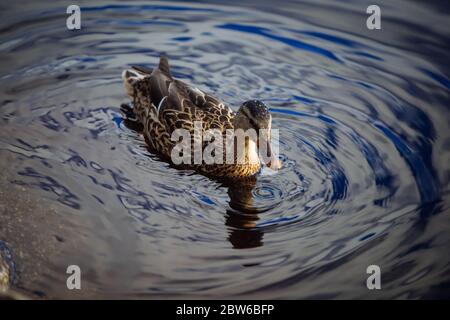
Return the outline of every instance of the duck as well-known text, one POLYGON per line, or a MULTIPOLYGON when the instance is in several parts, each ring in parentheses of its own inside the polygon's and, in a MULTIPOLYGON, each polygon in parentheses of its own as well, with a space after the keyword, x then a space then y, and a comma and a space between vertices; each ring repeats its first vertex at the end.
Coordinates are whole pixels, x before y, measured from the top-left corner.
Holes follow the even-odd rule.
MULTIPOLYGON (((177 167, 181 167, 193 170, 210 177, 240 179, 254 176, 261 170, 261 162, 273 170, 281 169, 281 163, 272 150, 271 141, 271 135, 272 117, 268 107, 260 100, 249 100, 244 102, 236 112, 217 98, 206 92, 173 77, 170 70, 169 62, 166 56, 161 56, 157 67, 153 69, 140 66, 133 66, 122 71, 123 84, 126 92, 133 104, 122 104, 121 111, 125 120, 140 127, 149 150, 157 154, 177 167), (241 153, 233 146, 234 150, 233 161, 218 161, 211 163, 204 160, 178 164, 172 160, 178 141, 172 137, 177 129, 184 130, 195 135, 195 129, 200 130, 202 135, 206 134, 208 130, 215 130, 223 141, 237 141, 237 132, 246 132, 252 128, 256 132, 263 132, 262 137, 252 135, 245 137, 241 153), (266 149, 266 156, 262 158, 258 151, 264 142, 266 149), (230 128, 233 134, 227 137, 230 128), (200 126, 195 128, 197 122, 200 126)), ((202 141, 201 145, 204 151, 211 141, 202 141)), ((223 159, 225 159, 225 149, 218 149, 223 151, 223 159)), ((194 146, 190 153, 194 152, 194 146)))

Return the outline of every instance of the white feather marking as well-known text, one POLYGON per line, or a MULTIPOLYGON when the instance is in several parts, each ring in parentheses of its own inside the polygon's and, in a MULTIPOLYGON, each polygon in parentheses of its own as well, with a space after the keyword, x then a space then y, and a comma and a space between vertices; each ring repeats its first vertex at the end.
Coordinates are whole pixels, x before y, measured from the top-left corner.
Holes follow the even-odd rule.
POLYGON ((136 81, 144 79, 147 75, 137 70, 133 69, 127 69, 129 77, 135 80, 136 81))
POLYGON ((168 96, 166 96, 162 98, 157 108, 157 116, 159 120, 159 113, 161 106, 164 101, 168 96))
POLYGON ((251 140, 249 140, 248 151, 249 163, 252 164, 256 164, 260 162, 260 160, 258 154, 257 147, 255 142, 251 140))
POLYGON ((204 97, 205 93, 204 95, 204 91, 203 93, 199 88, 195 87, 191 89, 193 90, 191 91, 193 91, 200 95, 204 97))

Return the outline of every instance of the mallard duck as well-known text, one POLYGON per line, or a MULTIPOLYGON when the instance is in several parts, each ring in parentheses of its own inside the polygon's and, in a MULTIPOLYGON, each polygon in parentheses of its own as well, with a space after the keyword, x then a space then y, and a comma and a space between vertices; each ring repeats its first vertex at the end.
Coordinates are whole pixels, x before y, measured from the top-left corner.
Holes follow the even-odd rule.
MULTIPOLYGON (((122 77, 126 91, 133 102, 133 106, 122 105, 121 110, 127 120, 141 125, 145 139, 150 149, 166 159, 171 159, 172 152, 177 142, 171 139, 173 132, 177 129, 185 129, 192 134, 194 130, 194 121, 201 121, 202 134, 211 129, 218 129, 225 141, 227 129, 241 129, 245 131, 249 129, 265 132, 264 140, 267 144, 267 150, 266 165, 273 169, 278 169, 280 164, 271 150, 270 139, 272 117, 266 105, 258 100, 245 101, 236 113, 222 102, 209 94, 172 77, 167 57, 160 57, 158 68, 152 69, 135 66, 122 72, 122 77)), ((209 164, 205 162, 183 164, 183 167, 188 167, 208 176, 230 178, 236 178, 254 176, 260 169, 260 157, 258 153, 258 143, 260 139, 254 136, 245 138, 245 148, 243 152, 235 152, 232 163, 226 161, 209 164)), ((208 142, 203 141, 203 149, 207 146, 208 142)))

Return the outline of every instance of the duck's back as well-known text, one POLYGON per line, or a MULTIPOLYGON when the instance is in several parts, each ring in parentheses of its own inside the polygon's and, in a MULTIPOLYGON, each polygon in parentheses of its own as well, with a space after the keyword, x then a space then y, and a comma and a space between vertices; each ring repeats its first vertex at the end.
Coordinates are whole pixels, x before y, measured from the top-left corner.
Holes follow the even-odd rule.
POLYGON ((234 114, 231 109, 212 96, 202 91, 172 77, 167 59, 161 56, 159 66, 153 70, 136 66, 122 74, 127 92, 133 100, 133 110, 138 120, 143 126, 144 135, 148 145, 162 156, 169 157, 176 142, 171 140, 171 136, 176 129, 187 129, 193 136, 194 128, 194 123, 201 124, 202 133, 209 129, 218 129, 223 133, 228 129, 232 128, 232 121, 234 114))

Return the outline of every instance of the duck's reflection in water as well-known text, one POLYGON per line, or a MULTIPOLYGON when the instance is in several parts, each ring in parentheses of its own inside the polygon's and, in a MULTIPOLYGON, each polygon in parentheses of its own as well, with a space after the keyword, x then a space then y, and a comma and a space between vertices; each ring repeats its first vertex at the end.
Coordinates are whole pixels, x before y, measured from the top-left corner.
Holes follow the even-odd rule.
MULTIPOLYGON (((261 229, 257 227, 258 215, 259 211, 254 206, 253 190, 256 185, 257 178, 253 176, 251 177, 237 180, 227 179, 218 179, 213 177, 209 177, 221 183, 223 187, 228 188, 228 194, 230 199, 229 204, 230 208, 226 210, 225 215, 226 216, 225 225, 228 229, 229 233, 228 239, 234 249, 246 249, 259 247, 263 245, 263 237, 264 233, 261 229)), ((137 132, 142 132, 142 126, 128 120, 124 120, 125 126, 137 132)), ((153 150, 146 149, 150 152, 153 150)))
POLYGON ((259 219, 258 215, 258 211, 254 206, 254 198, 252 192, 256 184, 256 177, 252 177, 241 181, 227 181, 223 182, 223 186, 228 188, 228 194, 230 198, 229 204, 230 208, 226 212, 226 217, 225 224, 229 231, 228 241, 229 241, 235 249, 245 249, 259 247, 263 245, 263 238, 264 234, 262 230, 256 226, 259 219))

